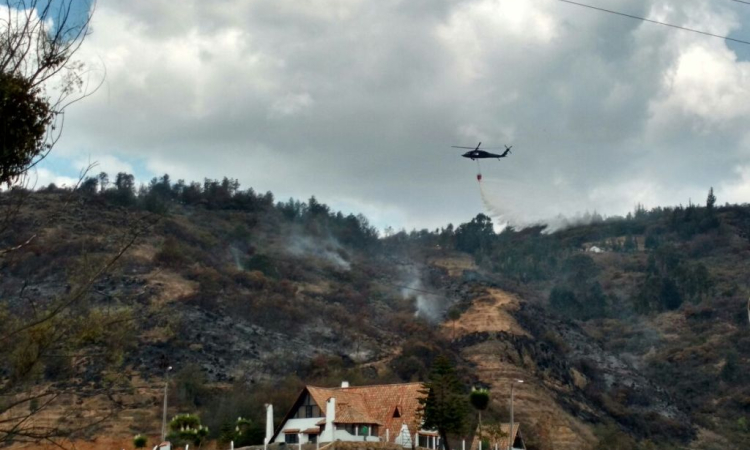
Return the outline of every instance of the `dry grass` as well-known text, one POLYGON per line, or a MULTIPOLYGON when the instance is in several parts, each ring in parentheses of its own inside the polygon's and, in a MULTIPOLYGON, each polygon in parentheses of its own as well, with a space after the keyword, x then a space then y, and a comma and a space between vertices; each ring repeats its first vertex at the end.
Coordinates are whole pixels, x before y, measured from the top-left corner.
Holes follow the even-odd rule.
POLYGON ((442 326, 443 332, 448 336, 457 338, 468 334, 480 332, 505 332, 518 335, 528 336, 527 332, 519 325, 511 313, 518 309, 520 300, 515 295, 496 289, 491 289, 486 296, 475 299, 472 305, 456 322, 445 322, 442 326))

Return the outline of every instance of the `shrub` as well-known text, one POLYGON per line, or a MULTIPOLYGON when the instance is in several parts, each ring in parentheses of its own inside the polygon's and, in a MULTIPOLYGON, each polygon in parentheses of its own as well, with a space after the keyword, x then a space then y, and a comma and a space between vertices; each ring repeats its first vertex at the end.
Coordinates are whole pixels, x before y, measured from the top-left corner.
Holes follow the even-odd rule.
POLYGON ((133 440, 133 444, 135 448, 145 448, 147 445, 147 441, 148 441, 147 437, 141 434, 139 434, 135 436, 133 440))

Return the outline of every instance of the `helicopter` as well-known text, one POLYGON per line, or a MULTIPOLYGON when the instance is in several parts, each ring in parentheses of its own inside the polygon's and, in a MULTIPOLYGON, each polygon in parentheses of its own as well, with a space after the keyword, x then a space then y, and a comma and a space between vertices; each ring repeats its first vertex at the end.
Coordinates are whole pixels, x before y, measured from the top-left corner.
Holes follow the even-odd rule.
POLYGON ((472 150, 465 153, 461 157, 470 158, 471 160, 480 159, 495 158, 499 159, 507 156, 511 151, 512 146, 505 145, 505 151, 501 154, 496 154, 488 152, 484 150, 480 150, 481 142, 475 147, 452 146, 452 148, 468 149, 472 150))

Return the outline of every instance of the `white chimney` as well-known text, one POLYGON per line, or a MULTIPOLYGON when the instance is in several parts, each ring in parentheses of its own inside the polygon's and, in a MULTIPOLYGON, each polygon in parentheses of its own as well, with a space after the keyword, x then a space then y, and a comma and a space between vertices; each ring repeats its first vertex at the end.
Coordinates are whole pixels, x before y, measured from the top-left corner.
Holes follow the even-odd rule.
POLYGON ((334 396, 328 399, 326 405, 325 428, 321 434, 320 441, 325 442, 333 442, 335 435, 335 427, 334 423, 335 419, 335 404, 336 402, 334 396))
POLYGON ((266 410, 266 433, 264 442, 266 445, 271 443, 272 438, 274 433, 273 412, 273 408, 272 404, 265 404, 266 410))
POLYGON ((342 381, 341 386, 341 388, 349 388, 349 382, 347 381, 342 381))

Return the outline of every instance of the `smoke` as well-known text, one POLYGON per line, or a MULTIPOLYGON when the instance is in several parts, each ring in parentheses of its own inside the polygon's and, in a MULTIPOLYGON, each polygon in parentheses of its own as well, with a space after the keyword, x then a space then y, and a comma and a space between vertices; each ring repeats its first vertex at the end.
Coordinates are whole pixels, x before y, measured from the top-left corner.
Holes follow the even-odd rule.
POLYGON ((352 265, 341 255, 345 254, 343 248, 339 242, 332 237, 320 238, 314 238, 294 233, 287 240, 286 251, 293 256, 314 258, 326 262, 340 270, 349 271, 352 265))
POLYGON ((231 253, 235 263, 235 265, 238 271, 239 271, 243 270, 243 266, 241 262, 241 256, 240 252, 236 247, 232 246, 230 248, 230 253, 231 253))
POLYGON ((425 287, 421 279, 419 270, 414 266, 409 266, 405 273, 406 279, 404 286, 401 290, 401 294, 404 299, 414 299, 416 308, 415 317, 423 318, 432 323, 439 323, 442 319, 446 310, 450 307, 451 301, 443 296, 430 293, 429 289, 425 287))
POLYGON ((546 226, 545 232, 549 233, 578 225, 583 225, 602 220, 602 216, 595 212, 577 212, 571 215, 567 211, 575 211, 580 205, 572 194, 566 195, 565 189, 558 190, 556 195, 551 196, 547 191, 543 192, 530 183, 525 183, 514 181, 485 180, 478 183, 482 201, 488 215, 496 219, 503 226, 510 226, 521 229, 533 226, 546 226), (505 195, 508 192, 522 192, 520 196, 505 195), (563 215, 563 211, 570 215, 563 215))

